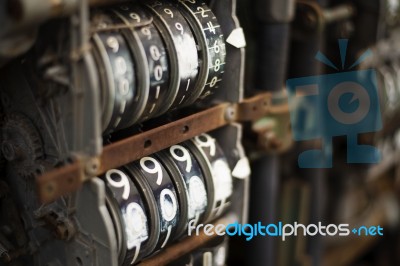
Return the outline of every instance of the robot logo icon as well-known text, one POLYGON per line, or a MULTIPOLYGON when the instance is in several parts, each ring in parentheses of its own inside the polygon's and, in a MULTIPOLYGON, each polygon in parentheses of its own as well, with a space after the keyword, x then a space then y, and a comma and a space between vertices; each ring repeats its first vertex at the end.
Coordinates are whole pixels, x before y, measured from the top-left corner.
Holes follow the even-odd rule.
MULTIPOLYGON (((373 69, 348 71, 362 62, 372 52, 368 50, 346 71, 330 74, 290 79, 286 82, 288 93, 293 136, 296 141, 320 139, 322 143, 321 149, 316 149, 304 151, 299 155, 298 162, 300 168, 332 168, 332 138, 336 136, 347 136, 347 163, 377 163, 381 160, 379 150, 369 145, 358 144, 357 135, 361 133, 374 132, 380 130, 382 126, 377 87, 376 74, 373 69)), ((342 70, 345 70, 345 59, 347 47, 347 40, 339 40, 339 45, 342 62, 342 70)), ((318 51, 316 59, 333 68, 339 70, 331 61, 318 51)))

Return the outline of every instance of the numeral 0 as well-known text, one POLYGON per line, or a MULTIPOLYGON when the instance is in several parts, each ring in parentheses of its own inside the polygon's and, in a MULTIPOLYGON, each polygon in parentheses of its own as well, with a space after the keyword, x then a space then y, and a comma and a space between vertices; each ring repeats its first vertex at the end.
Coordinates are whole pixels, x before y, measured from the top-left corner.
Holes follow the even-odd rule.
POLYGON ((129 80, 128 80, 125 78, 121 78, 118 82, 118 89, 120 94, 123 95, 127 95, 129 91, 130 87, 129 89, 129 80))
POLYGON ((163 177, 163 174, 161 166, 158 161, 151 157, 144 157, 140 160, 140 164, 142 168, 142 169, 148 173, 153 174, 157 174, 157 182, 156 180, 157 185, 161 185, 163 177), (150 162, 149 161, 153 163, 154 164, 154 168, 149 168, 146 164, 146 162, 150 162))
POLYGON ((123 191, 122 198, 126 200, 127 199, 128 199, 130 192, 130 185, 128 177, 125 173, 117 169, 112 169, 108 171, 107 171, 105 175, 108 182, 111 186, 118 188, 122 188, 124 189, 123 191), (119 177, 120 179, 119 181, 115 181, 113 178, 113 175, 115 175, 119 177))
POLYGON ((212 88, 215 87, 216 83, 217 85, 218 79, 215 75, 215 77, 213 77, 209 84, 211 88, 212 86, 212 88))
POLYGON ((173 220, 177 213, 178 206, 177 205, 177 200, 175 196, 171 190, 166 188, 161 191, 160 196, 160 201, 162 216, 166 221, 169 221, 173 220))
POLYGON ((158 65, 154 67, 154 77, 156 81, 160 81, 162 78, 163 74, 163 70, 161 66, 159 65, 158 65))

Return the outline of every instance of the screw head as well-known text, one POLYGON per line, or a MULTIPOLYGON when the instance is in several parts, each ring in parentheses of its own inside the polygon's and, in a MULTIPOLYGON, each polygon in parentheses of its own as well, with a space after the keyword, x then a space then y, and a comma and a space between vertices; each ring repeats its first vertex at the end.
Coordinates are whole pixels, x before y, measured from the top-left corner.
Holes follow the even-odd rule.
POLYGON ((225 115, 225 119, 228 121, 232 121, 234 120, 236 115, 236 111, 234 107, 233 106, 229 106, 226 108, 225 115))
POLYGON ((100 167, 100 160, 97 158, 92 158, 88 160, 86 164, 85 171, 89 176, 93 176, 97 175, 97 173, 100 167))

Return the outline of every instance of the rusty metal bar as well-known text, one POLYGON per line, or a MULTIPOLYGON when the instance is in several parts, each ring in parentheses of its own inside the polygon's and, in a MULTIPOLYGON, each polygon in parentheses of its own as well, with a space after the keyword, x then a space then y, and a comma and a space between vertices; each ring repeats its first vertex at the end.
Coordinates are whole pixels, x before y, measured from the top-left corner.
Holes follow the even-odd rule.
MULTIPOLYGON (((184 141, 202 133, 210 131, 226 125, 228 122, 225 118, 225 113, 229 104, 224 103, 181 119, 119 141, 104 147, 103 152, 100 158, 100 167, 94 174, 99 175, 110 169, 119 167, 123 165, 166 148, 180 142, 184 141)), ((80 188, 83 182, 94 175, 87 174, 84 170, 90 168, 90 159, 86 164, 84 158, 62 168, 57 168, 47 172, 37 178, 36 183, 40 201, 47 204, 61 196, 66 195, 80 188)))
POLYGON ((253 97, 244 100, 239 104, 237 106, 237 113, 235 121, 253 121, 263 117, 268 114, 272 114, 287 113, 289 112, 289 107, 287 102, 277 105, 272 104, 273 96, 271 93, 267 92, 268 93, 263 93, 253 97))
POLYGON ((221 104, 219 105, 168 124, 161 126, 138 135, 135 135, 105 147, 101 156, 101 166, 99 174, 104 173, 106 170, 121 166, 153 153, 169 147, 173 145, 189 139, 204 132, 210 131, 226 125, 228 122, 225 118, 225 111, 229 104, 221 104))
POLYGON ((41 176, 36 179, 36 185, 40 202, 47 203, 58 198, 63 195, 66 195, 75 191, 82 185, 83 181, 84 173, 82 165, 79 160, 71 164, 58 168, 52 170, 47 172, 41 176))
POLYGON ((202 133, 214 130, 235 121, 252 121, 268 114, 283 113, 288 112, 287 104, 272 105, 272 94, 268 93, 264 93, 245 100, 238 104, 223 103, 178 120, 172 122, 111 144, 104 147, 103 152, 99 159, 100 163, 98 169, 92 169, 97 167, 93 162, 93 158, 81 158, 69 165, 64 167, 51 170, 36 178, 36 182, 39 198, 42 203, 48 203, 62 196, 66 195, 79 189, 83 182, 94 176, 103 174, 107 170, 118 167, 169 147, 175 144, 182 142, 202 133))

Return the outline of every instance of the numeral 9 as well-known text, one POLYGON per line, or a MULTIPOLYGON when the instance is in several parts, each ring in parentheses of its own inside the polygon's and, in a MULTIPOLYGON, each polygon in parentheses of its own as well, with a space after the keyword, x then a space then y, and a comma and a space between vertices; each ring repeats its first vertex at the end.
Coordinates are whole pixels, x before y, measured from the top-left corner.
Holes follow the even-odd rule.
POLYGON ((176 29, 180 31, 182 36, 184 34, 184 30, 182 24, 180 23, 175 23, 175 25, 176 29))
POLYGON ((122 188, 124 189, 123 191, 122 198, 126 200, 127 199, 128 199, 130 192, 130 185, 128 177, 125 173, 117 169, 112 169, 108 171, 107 171, 105 175, 106 178, 109 184, 114 187, 118 188, 122 188), (117 175, 120 179, 119 181, 114 180, 113 177, 113 176, 117 175))
POLYGON ((172 19, 174 17, 173 13, 170 9, 166 8, 165 7, 164 11, 168 16, 169 14, 172 19))
POLYGON ((161 166, 158 161, 151 157, 144 157, 140 160, 140 164, 142 168, 142 169, 148 173, 153 174, 157 174, 157 182, 156 180, 157 185, 161 185, 163 176, 163 174, 161 166), (146 162, 150 162, 149 161, 153 163, 154 167, 155 168, 149 168, 146 164, 146 162))
POLYGON ((192 168, 192 162, 191 157, 187 149, 179 145, 175 145, 171 147, 170 148, 170 152, 174 159, 181 162, 186 162, 186 169, 185 167, 186 172, 190 172, 192 168), (178 150, 182 152, 182 156, 178 155, 176 152, 176 150, 178 150))
POLYGON ((201 134, 200 136, 196 136, 194 139, 196 143, 197 143, 199 147, 203 147, 211 149, 210 150, 210 154, 211 156, 215 156, 216 148, 215 139, 210 136, 206 134, 201 134))

